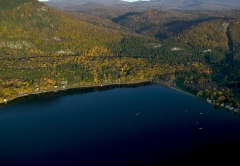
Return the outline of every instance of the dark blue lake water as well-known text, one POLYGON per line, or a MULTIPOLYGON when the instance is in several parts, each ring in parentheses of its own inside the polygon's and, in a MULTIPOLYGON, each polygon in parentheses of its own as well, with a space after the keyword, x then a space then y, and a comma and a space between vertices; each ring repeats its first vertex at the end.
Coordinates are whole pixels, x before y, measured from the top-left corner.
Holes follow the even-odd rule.
POLYGON ((240 127, 240 116, 232 112, 228 112, 224 109, 214 109, 213 105, 207 104, 193 96, 157 85, 151 85, 132 88, 116 88, 108 90, 85 93, 70 91, 53 95, 35 96, 31 99, 18 101, 4 105, 0 108, 0 165, 101 165, 149 165, 163 161, 177 156, 181 156, 191 151, 200 149, 210 144, 226 142, 232 141, 240 138, 239 125, 240 127))

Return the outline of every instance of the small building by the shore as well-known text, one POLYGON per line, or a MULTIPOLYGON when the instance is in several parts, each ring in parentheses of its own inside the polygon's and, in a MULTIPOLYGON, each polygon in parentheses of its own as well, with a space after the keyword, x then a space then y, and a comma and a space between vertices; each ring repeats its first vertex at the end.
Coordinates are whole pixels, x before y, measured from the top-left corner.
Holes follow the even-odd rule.
POLYGON ((225 108, 232 111, 235 109, 229 105, 226 105, 225 108))
POLYGON ((232 107, 230 107, 229 110, 233 111, 235 109, 232 107))
POLYGON ((226 109, 230 109, 230 106, 228 105, 225 106, 226 109))
POLYGON ((239 115, 240 113, 240 109, 234 109, 234 112, 238 113, 239 115))
POLYGON ((208 98, 206 99, 207 103, 208 103, 212 104, 212 100, 208 98))

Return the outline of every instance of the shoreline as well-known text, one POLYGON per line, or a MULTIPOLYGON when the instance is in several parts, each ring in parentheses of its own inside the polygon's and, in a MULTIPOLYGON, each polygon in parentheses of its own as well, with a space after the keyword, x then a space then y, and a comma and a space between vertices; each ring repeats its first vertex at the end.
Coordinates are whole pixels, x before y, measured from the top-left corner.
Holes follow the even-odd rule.
MULTIPOLYGON (((13 98, 6 101, 4 101, 0 102, 0 106, 2 106, 8 104, 8 102, 14 102, 14 100, 20 99, 28 96, 35 95, 33 96, 37 95, 50 93, 54 93, 71 90, 77 89, 75 90, 82 90, 90 88, 103 88, 109 86, 130 85, 144 84, 145 83, 153 84, 161 86, 165 86, 151 81, 149 80, 142 80, 140 81, 136 81, 121 83, 120 82, 105 84, 89 85, 81 86, 63 87, 58 89, 54 89, 37 92, 26 93, 13 98)), ((190 92, 188 92, 184 90, 180 87, 174 86, 169 86, 171 87, 166 87, 177 91, 178 91, 185 94, 189 95, 193 97, 197 97, 198 98, 197 96, 190 92)), ((216 105, 215 104, 207 102, 206 100, 201 98, 201 100, 203 100, 208 103, 212 105, 216 105)), ((222 108, 226 108, 224 107, 219 107, 222 108)), ((239 112, 236 113, 240 113, 240 110, 239 112)), ((238 107, 237 109, 239 109, 238 107)))
POLYGON ((178 91, 179 91, 186 94, 196 97, 196 95, 189 93, 185 91, 180 88, 174 87, 170 87, 170 88, 175 90, 178 91))
MULTIPOLYGON (((60 91, 64 91, 78 89, 84 89, 98 87, 116 86, 117 85, 131 85, 145 83, 151 83, 162 86, 161 84, 158 84, 148 80, 143 80, 139 81, 130 82, 122 83, 116 83, 102 84, 94 85, 76 86, 68 87, 56 89, 47 90, 38 92, 34 92, 28 93, 21 95, 18 96, 13 98, 6 101, 4 101, 0 102, 0 105, 7 104, 7 103, 15 100, 21 98, 32 95, 36 95, 48 93, 55 93, 60 91)), ((196 95, 192 94, 181 89, 182 88, 175 87, 171 86, 173 87, 168 87, 170 88, 177 91, 196 97, 196 95)))
POLYGON ((143 80, 141 81, 129 82, 123 83, 119 83, 103 84, 94 85, 78 86, 68 87, 56 89, 47 90, 38 92, 34 92, 28 93, 21 95, 18 96, 13 98, 6 101, 4 101, 0 102, 0 105, 4 104, 8 104, 7 103, 15 100, 21 98, 32 95, 37 95, 47 93, 51 93, 51 92, 55 93, 60 91, 64 91, 76 89, 84 89, 98 87, 117 86, 115 85, 131 85, 143 83, 152 83, 151 81, 147 80, 143 80))

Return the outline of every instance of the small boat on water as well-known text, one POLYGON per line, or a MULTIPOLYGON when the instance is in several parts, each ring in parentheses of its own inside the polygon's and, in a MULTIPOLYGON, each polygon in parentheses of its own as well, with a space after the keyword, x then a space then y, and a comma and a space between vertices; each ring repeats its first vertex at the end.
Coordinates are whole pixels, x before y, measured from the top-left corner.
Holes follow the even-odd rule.
POLYGON ((135 115, 138 116, 140 114, 138 113, 135 115))
POLYGON ((201 127, 197 129, 201 130, 204 129, 202 128, 204 127, 201 127))

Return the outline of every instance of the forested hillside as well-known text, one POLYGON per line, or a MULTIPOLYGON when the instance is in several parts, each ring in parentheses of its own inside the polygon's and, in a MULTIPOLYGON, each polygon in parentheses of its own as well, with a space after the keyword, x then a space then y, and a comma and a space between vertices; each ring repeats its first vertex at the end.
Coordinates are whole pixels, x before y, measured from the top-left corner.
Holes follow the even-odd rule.
POLYGON ((79 12, 65 11, 66 14, 74 18, 76 18, 83 21, 96 25, 106 28, 111 29, 117 31, 122 34, 129 34, 131 36, 139 36, 138 34, 134 32, 129 30, 129 29, 114 22, 108 19, 96 16, 86 14, 79 12))
POLYGON ((168 65, 153 64, 149 63, 146 59, 118 56, 121 40, 125 37, 132 37, 127 31, 124 36, 120 31, 113 23, 111 29, 106 27, 81 20, 58 11, 54 10, 39 2, 34 0, 23 1, 18 1, 0 1, 1 6, 5 7, 1 9, 0 44, 0 102, 5 99, 10 100, 16 97, 32 93, 37 93, 73 87, 86 86, 94 86, 103 84, 128 83, 143 81, 148 81, 158 75, 163 76, 167 74, 173 74, 177 67, 172 67, 168 65))
POLYGON ((235 18, 240 18, 240 10, 220 11, 194 11, 172 10, 168 10, 156 9, 154 10, 150 10, 142 12, 127 14, 118 17, 113 19, 113 21, 134 31, 138 33, 146 35, 155 36, 160 39, 165 39, 173 36, 183 32, 183 31, 188 29, 201 23, 220 19, 235 18))
POLYGON ((205 98, 207 97, 219 103, 223 98, 229 102, 237 103, 239 96, 240 85, 239 78, 240 71, 239 58, 239 52, 240 48, 239 41, 239 28, 240 30, 239 22, 240 14, 239 10, 221 11, 177 11, 149 10, 149 11, 137 13, 124 17, 120 17, 114 21, 128 28, 133 31, 142 35, 158 39, 159 43, 155 43, 144 40, 134 39, 124 39, 121 43, 122 47, 119 55, 130 57, 140 57, 146 59, 151 63, 172 64, 170 65, 185 64, 188 62, 200 62, 211 66, 212 72, 211 77, 207 77, 200 79, 194 79, 191 75, 192 73, 181 75, 176 75, 176 78, 183 80, 185 86, 190 87, 190 89, 198 91, 198 95, 205 98), (231 95, 237 98, 230 100, 230 95, 224 95, 224 98, 221 94, 229 88, 232 90, 231 95))
POLYGON ((238 20, 230 20, 231 30, 231 35, 233 44, 233 48, 234 58, 235 59, 239 61, 240 59, 240 19, 236 19, 238 20))
POLYGON ((17 0, 13 1, 0 0, 0 102, 13 99, 20 96, 48 91, 55 91, 67 88, 93 86, 101 86, 111 84, 134 83, 148 81, 162 84, 166 86, 173 86, 177 83, 191 91, 199 97, 204 99, 208 98, 218 105, 223 102, 227 102, 236 107, 240 107, 240 76, 239 52, 240 48, 239 29, 240 12, 236 10, 216 12, 210 11, 167 11, 158 9, 154 10, 142 11, 137 9, 135 13, 127 10, 117 10, 113 12, 114 8, 108 10, 108 7, 91 11, 87 14, 76 11, 57 11, 36 0, 17 0))
MULTIPOLYGON (((112 42, 120 41, 122 37, 121 34, 113 30, 104 28, 104 27, 91 24, 84 21, 77 20, 55 10, 51 9, 45 5, 34 0, 30 1, 30 0, 25 3, 18 1, 8 8, 7 7, 1 10, 1 15, 0 19, 1 23, 0 30, 0 49, 3 54, 19 54, 28 53, 45 54, 49 53, 66 54, 89 54, 100 55, 102 50, 105 55, 108 50, 107 45, 112 42), (98 49, 99 53, 93 53, 94 49, 98 49)), ((6 4, 10 4, 5 1, 1 2, 1 6, 6 4)))

